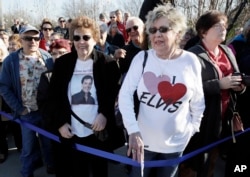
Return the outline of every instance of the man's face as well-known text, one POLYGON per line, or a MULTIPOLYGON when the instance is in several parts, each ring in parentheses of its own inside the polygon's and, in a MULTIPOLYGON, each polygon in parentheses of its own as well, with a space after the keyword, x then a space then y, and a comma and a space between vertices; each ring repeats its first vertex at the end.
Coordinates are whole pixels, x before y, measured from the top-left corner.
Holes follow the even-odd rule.
POLYGON ((38 51, 40 38, 38 33, 34 31, 31 31, 27 32, 23 34, 21 34, 21 42, 23 49, 24 53, 28 55, 33 53, 37 51, 38 51))
POLYGON ((122 12, 121 11, 117 11, 116 13, 117 21, 121 22, 123 17, 122 16, 122 12))
POLYGON ((82 90, 86 93, 90 92, 92 84, 92 79, 84 79, 83 83, 82 84, 82 90))
POLYGON ((60 26, 60 27, 64 28, 66 25, 66 20, 62 18, 58 21, 58 22, 60 26))

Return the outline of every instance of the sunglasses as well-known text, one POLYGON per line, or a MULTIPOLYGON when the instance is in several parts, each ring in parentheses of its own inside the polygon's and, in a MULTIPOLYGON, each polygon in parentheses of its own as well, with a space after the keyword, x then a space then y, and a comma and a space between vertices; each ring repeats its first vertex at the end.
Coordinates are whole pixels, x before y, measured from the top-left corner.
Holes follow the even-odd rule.
POLYGON ((51 28, 43 28, 43 31, 51 31, 53 29, 51 28))
POLYGON ((65 22, 65 20, 60 20, 61 23, 65 22))
POLYGON ((74 35, 73 38, 74 41, 80 41, 81 39, 81 37, 84 41, 88 41, 92 38, 91 37, 90 35, 84 35, 82 36, 78 35, 74 35))
POLYGON ((110 19, 115 18, 114 16, 111 16, 110 19))
POLYGON ((149 33, 154 34, 158 31, 161 33, 165 33, 171 30, 172 30, 172 28, 164 26, 162 26, 158 28, 154 27, 149 28, 149 33))
POLYGON ((130 28, 128 28, 127 27, 126 32, 129 33, 133 30, 132 29, 135 31, 139 30, 138 29, 138 26, 136 25, 130 28))
POLYGON ((40 39, 40 37, 33 37, 29 36, 25 36, 21 38, 26 41, 30 41, 34 40, 35 41, 39 41, 40 39))

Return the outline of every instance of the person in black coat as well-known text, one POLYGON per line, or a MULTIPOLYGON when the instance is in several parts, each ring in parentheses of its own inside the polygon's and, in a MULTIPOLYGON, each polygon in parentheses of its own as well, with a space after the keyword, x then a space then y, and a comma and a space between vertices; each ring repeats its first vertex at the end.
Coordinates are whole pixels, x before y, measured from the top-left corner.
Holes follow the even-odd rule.
POLYGON ((118 135, 115 125, 114 110, 115 101, 119 88, 118 84, 120 77, 120 72, 117 64, 115 60, 109 56, 94 49, 95 46, 100 37, 100 31, 99 26, 94 20, 85 16, 81 16, 74 19, 71 24, 71 29, 70 38, 73 39, 74 50, 70 53, 64 55, 57 59, 55 63, 50 82, 49 91, 49 110, 52 120, 51 127, 56 131, 60 138, 62 144, 55 144, 56 168, 56 173, 57 177, 64 177, 87 176, 91 175, 95 177, 101 176, 108 177, 108 164, 106 159, 73 149, 71 144, 76 143, 98 149, 109 151, 114 148, 115 144, 120 142, 124 143, 121 138, 115 139, 118 135), (92 96, 96 100, 96 105, 88 105, 84 104, 78 105, 73 105, 71 101, 72 95, 79 90, 79 82, 85 75, 91 75, 93 78, 93 84, 90 91, 92 96), (94 135, 94 131, 100 131, 106 128, 109 134, 109 139, 103 142, 94 135), (86 127, 71 115, 73 110, 83 121, 92 124, 92 130, 86 127))
MULTIPOLYGON (((194 151, 202 147, 212 143, 220 139, 228 128, 228 122, 232 117, 232 108, 233 98, 238 94, 244 92, 245 86, 240 82, 242 81, 240 76, 234 76, 233 73, 240 72, 235 58, 231 50, 227 46, 220 44, 225 40, 226 34, 227 19, 226 15, 216 10, 210 10, 203 14, 198 20, 196 24, 196 30, 200 38, 200 42, 187 50, 197 55, 202 67, 202 73, 201 71, 205 101, 205 109, 200 127, 200 131, 193 136, 190 141, 184 152, 184 154, 194 151)), ((183 177, 189 175, 192 177, 209 177, 213 176, 216 161, 219 153, 219 147, 215 147, 189 159, 182 164, 179 177, 183 177), (188 174, 185 170, 189 170, 190 174, 188 174), (207 157, 205 159, 205 153, 207 153, 207 157)), ((228 137, 231 133, 229 131, 228 137)))

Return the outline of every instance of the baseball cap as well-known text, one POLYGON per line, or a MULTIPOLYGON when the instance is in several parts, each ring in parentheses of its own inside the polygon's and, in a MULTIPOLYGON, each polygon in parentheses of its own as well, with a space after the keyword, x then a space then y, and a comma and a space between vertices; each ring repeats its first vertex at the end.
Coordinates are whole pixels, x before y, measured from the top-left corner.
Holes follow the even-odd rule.
POLYGON ((23 34, 30 31, 33 31, 37 33, 40 33, 38 29, 33 26, 32 26, 28 24, 29 25, 25 25, 19 30, 19 34, 23 34))

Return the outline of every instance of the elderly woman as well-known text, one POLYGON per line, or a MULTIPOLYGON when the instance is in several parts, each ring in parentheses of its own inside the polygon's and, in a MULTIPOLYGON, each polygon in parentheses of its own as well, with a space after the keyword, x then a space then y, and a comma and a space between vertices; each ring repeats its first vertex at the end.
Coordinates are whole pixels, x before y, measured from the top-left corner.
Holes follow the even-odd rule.
POLYGON ((50 46, 50 50, 49 50, 52 57, 54 61, 61 56, 65 54, 70 52, 71 50, 71 48, 70 41, 66 39, 58 39, 54 40, 50 46))
POLYGON ((106 41, 107 39, 107 42, 111 44, 120 48, 124 46, 125 45, 125 41, 123 36, 121 32, 118 28, 117 24, 115 23, 112 24, 111 25, 110 23, 107 37, 106 41))
MULTIPOLYGON (((190 52, 179 49, 179 43, 186 28, 186 23, 185 16, 168 4, 156 7, 148 14, 146 24, 146 31, 149 37, 152 48, 147 51, 148 55, 144 69, 143 70, 144 52, 139 52, 134 58, 120 90, 119 97, 119 106, 122 114, 125 127, 129 135, 129 142, 128 155, 132 154, 132 158, 140 162, 154 160, 161 160, 172 159, 180 157, 192 135, 199 130, 202 114, 205 106, 202 87, 201 72, 201 66, 196 56, 190 52), (138 97, 140 101, 138 117, 138 122, 136 119, 133 107, 133 94, 136 89, 138 97)), ((164 176, 173 177, 177 174, 178 165, 157 168, 157 176, 160 177, 164 176)), ((137 167, 133 167, 131 173, 131 177, 139 177, 142 171, 137 167)), ((149 177, 150 168, 144 168, 144 177, 149 177)))
POLYGON ((56 60, 50 83, 49 96, 49 103, 51 106, 53 121, 52 123, 54 130, 58 132, 63 144, 56 147, 56 170, 57 176, 69 177, 88 176, 98 177, 102 176, 107 177, 107 161, 106 159, 91 155, 71 148, 71 143, 77 143, 99 149, 106 150, 106 141, 102 142, 94 135, 94 131, 100 131, 107 128, 111 137, 113 128, 115 123, 114 114, 114 107, 115 99, 118 93, 118 83, 120 76, 119 69, 115 60, 101 52, 95 50, 94 47, 99 40, 100 36, 100 32, 99 25, 92 19, 85 16, 75 18, 72 22, 70 34, 75 50, 62 56, 56 60), (88 82, 87 85, 89 92, 94 99, 94 103, 81 104, 87 98, 83 97, 77 98, 80 100, 78 104, 72 104, 72 96, 84 87, 82 82, 85 76, 92 78, 93 82, 88 82), (76 117, 92 125, 88 127, 80 123, 76 117), (72 116, 73 112, 76 116, 72 116), (70 144, 69 148, 66 144, 70 144))
POLYGON ((96 44, 95 49, 104 53, 108 55, 113 56, 115 52, 116 49, 119 49, 119 47, 115 46, 110 44, 106 41, 108 33, 108 27, 106 23, 102 22, 99 23, 100 33, 100 39, 98 43, 96 44))
MULTIPOLYGON (((40 78, 40 81, 38 86, 37 101, 37 105, 38 103, 39 110, 43 115, 43 119, 45 120, 46 128, 49 128, 49 121, 50 117, 43 113, 46 113, 46 109, 48 105, 47 103, 48 101, 48 92, 50 80, 52 74, 52 70, 48 70, 44 72, 43 72, 40 78)), ((50 50, 49 50, 53 60, 53 62, 61 56, 67 53, 71 52, 71 50, 70 41, 66 39, 56 39, 50 46, 50 50)))
MULTIPOLYGON (((241 76, 235 76, 232 74, 239 71, 234 55, 231 50, 226 46, 221 44, 226 39, 227 25, 227 18, 225 14, 215 10, 211 10, 203 14, 198 20, 196 24, 196 30, 200 38, 200 43, 199 43, 188 50, 197 55, 202 67, 202 80, 206 106, 202 120, 200 132, 193 137, 188 145, 187 152, 195 150, 203 146, 218 140, 221 135, 221 125, 227 123, 227 119, 228 111, 232 109, 231 105, 232 99, 235 95, 235 92, 244 90, 244 87, 241 83, 241 76)), ((197 171, 199 171, 198 176, 208 177, 213 176, 214 165, 219 151, 215 148, 209 151, 206 164, 208 168, 206 169, 202 159, 204 154, 194 158, 189 161, 185 162, 186 165, 191 167, 193 175, 191 176, 196 176, 197 171)), ((186 174, 182 176, 188 175, 186 174)))

